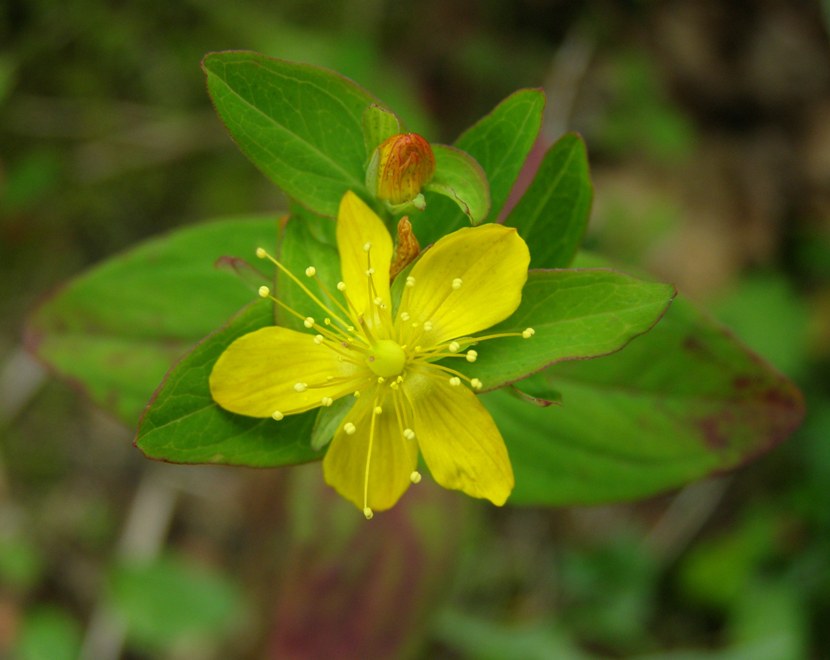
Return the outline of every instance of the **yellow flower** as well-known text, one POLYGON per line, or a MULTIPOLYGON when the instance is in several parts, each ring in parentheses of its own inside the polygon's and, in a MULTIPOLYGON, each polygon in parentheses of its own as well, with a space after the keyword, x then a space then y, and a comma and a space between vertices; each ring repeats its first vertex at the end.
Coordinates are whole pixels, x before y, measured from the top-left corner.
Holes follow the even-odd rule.
MULTIPOLYGON (((462 229, 438 240, 411 268, 397 309, 393 310, 389 278, 393 249, 391 237, 379 218, 351 191, 341 200, 336 231, 342 276, 335 293, 324 289, 326 300, 321 300, 274 258, 258 249, 258 256, 269 259, 305 290, 318 318, 289 308, 262 286, 260 292, 302 320, 308 334, 272 325, 237 338, 218 359, 209 378, 213 400, 232 413, 278 420, 331 403, 341 397, 354 396, 354 404, 337 429, 323 463, 326 481, 371 518, 373 511, 391 508, 411 484, 421 481, 417 468, 419 449, 433 477, 440 485, 503 505, 513 488, 514 478, 504 442, 492 418, 471 390, 483 388, 483 383, 437 361, 452 358, 474 363, 478 354, 471 346, 494 337, 531 337, 534 331, 483 336, 474 335, 510 316, 519 305, 529 262, 529 249, 514 229, 492 224, 462 229)), ((315 267, 307 267, 306 276, 317 279, 315 267)))

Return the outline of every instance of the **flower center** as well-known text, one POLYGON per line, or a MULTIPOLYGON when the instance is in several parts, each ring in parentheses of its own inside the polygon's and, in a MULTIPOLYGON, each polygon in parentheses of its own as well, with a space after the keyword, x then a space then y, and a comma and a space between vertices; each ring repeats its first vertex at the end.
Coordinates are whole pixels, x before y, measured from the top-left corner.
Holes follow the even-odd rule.
POLYGON ((367 360, 368 367, 377 375, 386 378, 392 377, 400 374, 404 367, 406 362, 406 354, 399 344, 392 340, 386 339, 376 341, 372 346, 370 355, 367 360))

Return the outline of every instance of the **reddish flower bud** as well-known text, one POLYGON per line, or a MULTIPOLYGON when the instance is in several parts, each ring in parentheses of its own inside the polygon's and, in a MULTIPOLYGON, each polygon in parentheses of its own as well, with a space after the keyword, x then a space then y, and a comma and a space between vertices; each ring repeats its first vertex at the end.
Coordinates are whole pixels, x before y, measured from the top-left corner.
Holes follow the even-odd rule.
POLYGON ((423 186, 431 180, 435 170, 435 158, 429 143, 420 135, 413 133, 393 135, 375 149, 367 169, 366 184, 378 199, 394 204, 403 204, 412 200, 420 193, 423 186))

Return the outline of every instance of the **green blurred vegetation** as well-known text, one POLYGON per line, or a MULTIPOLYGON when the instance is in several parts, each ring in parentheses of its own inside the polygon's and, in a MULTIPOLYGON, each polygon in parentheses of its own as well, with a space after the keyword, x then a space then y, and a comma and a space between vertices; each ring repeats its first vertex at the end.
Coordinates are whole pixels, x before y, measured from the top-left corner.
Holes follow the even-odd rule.
MULTIPOLYGON (((198 61, 208 51, 238 47, 335 68, 372 90, 431 139, 450 141, 502 98, 520 86, 544 86, 549 96, 548 125, 582 130, 588 144, 597 195, 588 244, 616 259, 652 270, 689 292, 804 389, 810 415, 795 437, 741 471, 639 504, 588 509, 494 511, 475 505, 411 510, 429 544, 406 556, 406 568, 420 565, 424 615, 399 624, 397 646, 418 657, 635 658, 805 658, 830 656, 830 292, 830 79, 826 15, 818 3, 722 2, 473 2, 428 0, 414 5, 379 1, 106 3, 96 0, 9 0, 0 7, 0 355, 4 401, 23 384, 15 358, 26 313, 52 289, 93 263, 160 231, 216 216, 284 209, 285 199, 237 152, 210 107, 198 61)), ((121 622, 104 628, 126 658, 264 657, 274 647, 275 622, 290 604, 313 619, 334 590, 349 604, 372 599, 374 617, 399 607, 409 589, 370 589, 373 574, 388 586, 406 570, 379 562, 354 569, 368 549, 384 548, 381 535, 339 513, 291 523, 305 509, 285 502, 326 497, 282 473, 176 468, 160 473, 130 446, 131 433, 96 413, 69 386, 50 380, 0 417, 0 652, 23 658, 72 658, 107 615, 121 622), (340 551, 310 577, 308 590, 283 587, 318 547, 340 551), (158 538, 163 558, 142 567, 123 542, 158 538), (155 497, 145 516, 140 495, 148 482, 155 497), (302 546, 289 530, 299 526, 315 544, 302 546), (131 537, 129 523, 147 518, 150 527, 131 537)), ((333 616, 330 629, 315 632, 350 640, 333 616)))

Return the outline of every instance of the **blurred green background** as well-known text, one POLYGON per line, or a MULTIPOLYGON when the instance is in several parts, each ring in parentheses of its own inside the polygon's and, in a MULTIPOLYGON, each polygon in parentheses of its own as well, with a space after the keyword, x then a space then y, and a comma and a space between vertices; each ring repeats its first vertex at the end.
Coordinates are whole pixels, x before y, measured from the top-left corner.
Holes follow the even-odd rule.
POLYGON ((327 657, 777 659, 830 657, 830 327, 830 4, 776 0, 582 0, 427 0, 409 4, 377 0, 136 2, 5 0, 0 12, 0 656, 50 659, 327 657), (92 408, 72 385, 53 379, 24 352, 25 315, 55 288, 87 267, 149 236, 214 216, 284 209, 285 199, 237 151, 211 109, 198 62, 206 51, 241 48, 335 68, 368 88, 431 140, 450 141, 509 93, 523 86, 543 86, 548 96, 543 138, 549 143, 571 128, 582 132, 588 144, 597 194, 587 245, 675 283, 804 389, 808 420, 793 438, 743 469, 644 502, 591 508, 497 510, 424 485, 393 512, 368 524, 322 486, 318 466, 275 471, 154 465, 131 446, 132 433, 92 408))

